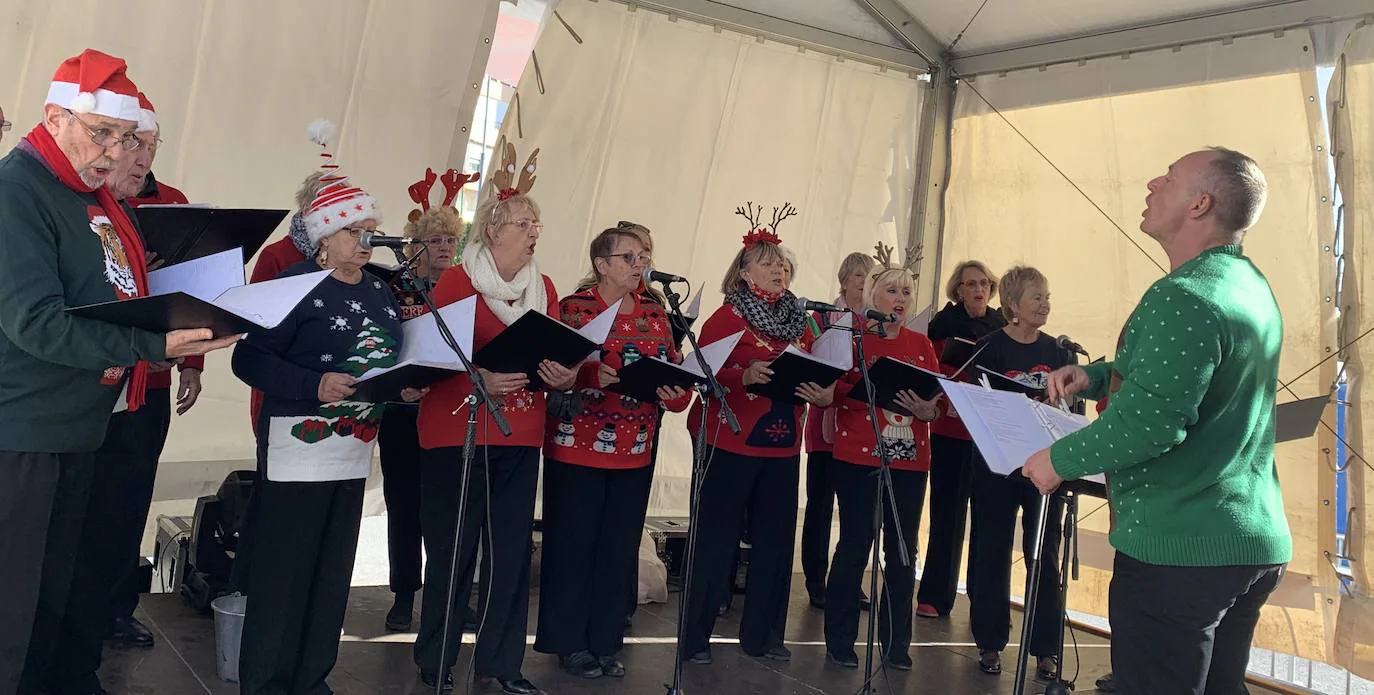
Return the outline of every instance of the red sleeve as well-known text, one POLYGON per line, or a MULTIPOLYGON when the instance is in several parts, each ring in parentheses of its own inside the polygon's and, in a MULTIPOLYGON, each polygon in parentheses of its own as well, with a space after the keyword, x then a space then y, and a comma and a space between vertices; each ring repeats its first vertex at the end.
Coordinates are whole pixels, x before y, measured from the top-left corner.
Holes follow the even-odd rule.
POLYGON ((465 288, 460 273, 453 271, 460 266, 456 266, 445 271, 431 293, 431 298, 436 309, 446 306, 465 298, 464 294, 465 288))
POLYGON ((274 279, 286 268, 282 265, 277 249, 277 244, 272 244, 264 248, 253 268, 250 278, 250 284, 274 279))
MULTIPOLYGON (((704 346, 727 337, 744 329, 743 319, 735 315, 732 307, 727 304, 717 309, 702 326, 698 342, 704 346)), ((717 378, 722 387, 732 392, 742 392, 745 387, 741 378, 747 365, 736 364, 740 350, 745 342, 743 338, 737 344, 723 367, 718 371, 717 378)))
POLYGON ((188 198, 179 190, 171 186, 165 184, 159 181, 157 185, 160 190, 160 196, 167 204, 189 204, 188 198))
POLYGON ((203 355, 185 357, 179 365, 179 371, 183 371, 187 369, 195 369, 203 372, 205 367, 205 359, 203 355))

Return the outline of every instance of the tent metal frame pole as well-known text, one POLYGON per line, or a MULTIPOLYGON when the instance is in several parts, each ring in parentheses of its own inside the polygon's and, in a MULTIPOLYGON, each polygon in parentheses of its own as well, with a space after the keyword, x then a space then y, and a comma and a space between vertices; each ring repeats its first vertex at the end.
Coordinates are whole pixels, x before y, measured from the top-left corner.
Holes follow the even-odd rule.
POLYGON ((932 71, 942 64, 941 56, 946 52, 947 46, 932 34, 929 29, 896 0, 854 0, 896 38, 927 61, 932 71))
MULTIPOLYGON (((930 285, 931 289, 929 304, 933 311, 939 308, 945 228, 945 196, 950 176, 950 149, 955 83, 946 66, 941 66, 932 71, 918 131, 917 177, 913 193, 913 208, 905 248, 910 249, 934 237, 935 245, 930 285)), ((924 253, 931 250, 927 247, 923 247, 924 253)))

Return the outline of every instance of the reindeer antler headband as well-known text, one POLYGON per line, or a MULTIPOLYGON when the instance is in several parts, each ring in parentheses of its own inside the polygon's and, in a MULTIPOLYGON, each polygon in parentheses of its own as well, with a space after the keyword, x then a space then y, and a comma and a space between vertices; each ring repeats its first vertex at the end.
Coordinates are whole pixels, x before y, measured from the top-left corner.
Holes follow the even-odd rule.
POLYGON ((781 208, 774 206, 771 223, 767 225, 762 224, 763 205, 754 206, 753 201, 747 201, 745 205, 737 207, 735 214, 745 217, 750 222, 750 230, 743 238, 744 249, 749 250, 761 243, 782 244, 777 231, 777 226, 786 219, 797 214, 797 209, 785 201, 781 208))
POLYGON ((480 180, 480 173, 467 174, 454 169, 449 169, 442 176, 436 175, 432 168, 427 168, 425 175, 422 179, 411 185, 408 189, 411 199, 420 207, 411 211, 408 217, 409 221, 413 222, 417 221, 422 213, 431 209, 430 194, 436 182, 442 183, 445 193, 442 204, 442 208, 450 208, 465 185, 480 180))
POLYGON ((506 141, 503 134, 498 139, 495 149, 501 156, 501 168, 492 175, 491 180, 495 187, 497 198, 503 201, 518 195, 528 195, 536 179, 537 161, 540 150, 537 148, 531 152, 523 167, 516 169, 517 156, 514 144, 506 141), (514 177, 519 172, 518 183, 514 177))
POLYGON ((913 280, 919 280, 920 263, 923 258, 923 244, 919 243, 910 249, 908 249, 906 262, 900 265, 894 263, 893 255, 894 247, 878 242, 875 246, 876 252, 874 256, 877 263, 872 274, 874 276, 890 270, 901 269, 911 274, 913 280))

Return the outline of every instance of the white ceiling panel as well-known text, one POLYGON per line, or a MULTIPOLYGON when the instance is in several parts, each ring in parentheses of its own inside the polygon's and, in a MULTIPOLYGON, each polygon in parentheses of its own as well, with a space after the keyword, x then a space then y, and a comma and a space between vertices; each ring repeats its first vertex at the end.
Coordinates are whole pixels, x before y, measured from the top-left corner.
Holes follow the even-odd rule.
POLYGON ((903 45, 865 9, 854 0, 726 0, 722 2, 717 0, 718 4, 723 4, 812 27, 900 49, 903 45))

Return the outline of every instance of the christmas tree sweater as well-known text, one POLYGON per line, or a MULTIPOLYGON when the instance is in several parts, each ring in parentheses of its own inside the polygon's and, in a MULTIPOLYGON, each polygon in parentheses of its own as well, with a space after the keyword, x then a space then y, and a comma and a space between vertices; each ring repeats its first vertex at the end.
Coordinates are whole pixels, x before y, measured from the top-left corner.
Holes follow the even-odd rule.
MULTIPOLYGON (((390 289, 380 280, 364 272, 362 281, 352 285, 328 276, 276 328, 252 332, 234 348, 232 370, 242 381, 264 394, 257 430, 260 455, 265 456, 266 479, 279 482, 305 482, 351 480, 367 477, 384 405, 352 401, 321 403, 316 393, 323 373, 338 372, 359 376, 371 369, 395 366, 401 345, 400 313, 390 289)), ((282 278, 320 270, 312 260, 287 268, 282 278)))
MULTIPOLYGON (((647 467, 651 461, 651 447, 659 420, 659 405, 602 390, 599 386, 599 371, 602 363, 617 370, 637 360, 656 355, 675 363, 681 363, 682 356, 673 343, 673 335, 665 308, 645 295, 631 295, 622 301, 635 303, 631 312, 619 314, 597 360, 589 360, 580 367, 577 385, 582 406, 580 415, 550 420, 544 447, 545 456, 563 463, 606 469, 632 469, 647 467)), ((580 328, 609 308, 595 287, 564 298, 559 304, 561 320, 569 326, 580 328)), ((665 408, 674 412, 684 411, 690 402, 690 395, 662 403, 665 408)))
MULTIPOLYGON (((726 398, 741 428, 740 434, 733 434, 720 418, 720 408, 713 398, 704 414, 706 418, 706 444, 735 454, 768 458, 786 458, 799 455, 802 439, 800 432, 804 406, 755 395, 748 392, 743 382, 743 374, 746 368, 755 361, 769 362, 778 357, 791 343, 756 332, 734 306, 727 303, 715 311, 702 327, 699 343, 704 346, 743 331, 742 336, 717 376, 726 393, 726 398)), ((691 435, 695 437, 699 431, 703 415, 702 401, 698 398, 692 406, 688 420, 691 435)), ((794 342, 798 348, 809 351, 814 339, 810 331, 804 331, 802 337, 794 342)))
MULTIPOLYGON (((466 428, 467 411, 464 401, 473 390, 472 381, 467 374, 458 374, 434 385, 420 404, 419 429, 421 447, 427 449, 462 446, 466 428)), ((544 391, 521 390, 500 398, 501 412, 511 429, 511 436, 505 437, 491 420, 487 407, 481 407, 477 420, 476 445, 541 447, 545 436, 547 400, 544 391)), ((462 265, 447 269, 434 289, 432 300, 437 309, 477 294, 470 278, 462 265)), ((476 301, 473 341, 474 355, 507 327, 487 305, 484 297, 476 301)), ((545 274, 542 278, 548 300, 546 312, 549 317, 559 316, 556 290, 551 280, 545 274)))
MULTIPOLYGON (((843 377, 836 389, 837 427, 834 456, 837 461, 877 468, 880 461, 866 402, 848 398, 849 394, 863 378, 857 366, 843 377)), ((877 411, 882 444, 888 453, 894 470, 928 472, 930 465, 929 424, 906 414, 898 413, 879 407, 877 411)), ((890 357, 932 371, 937 371, 938 359, 931 341, 925 336, 903 327, 895 338, 884 338, 869 334, 864 337, 864 357, 870 368, 881 358, 890 357)))

